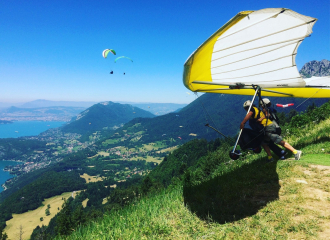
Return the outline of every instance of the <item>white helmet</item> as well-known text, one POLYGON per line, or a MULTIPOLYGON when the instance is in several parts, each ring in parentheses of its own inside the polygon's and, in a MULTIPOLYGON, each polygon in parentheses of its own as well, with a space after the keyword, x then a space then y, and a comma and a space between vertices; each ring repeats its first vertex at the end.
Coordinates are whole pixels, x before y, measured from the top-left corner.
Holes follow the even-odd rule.
POLYGON ((268 105, 270 102, 271 101, 267 98, 262 98, 264 99, 260 100, 260 105, 265 105, 263 104, 268 105))
POLYGON ((251 101, 249 100, 248 100, 244 102, 243 107, 244 108, 249 107, 251 105, 251 101))

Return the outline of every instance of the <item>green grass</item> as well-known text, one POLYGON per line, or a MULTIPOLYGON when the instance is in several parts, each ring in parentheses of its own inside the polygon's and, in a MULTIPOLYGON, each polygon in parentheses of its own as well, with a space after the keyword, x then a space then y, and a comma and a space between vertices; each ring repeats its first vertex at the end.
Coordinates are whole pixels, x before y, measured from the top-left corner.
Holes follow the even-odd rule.
MULTIPOLYGON (((330 239, 330 235, 324 235, 330 223, 330 215, 323 209, 330 209, 330 174, 308 166, 312 164, 330 166, 330 155, 329 132, 330 120, 328 119, 316 125, 312 124, 303 127, 298 131, 292 130, 283 138, 295 147, 304 151, 300 161, 291 160, 279 161, 266 164, 265 154, 249 154, 237 161, 219 165, 203 178, 196 177, 199 169, 192 173, 192 184, 184 187, 177 185, 162 191, 152 196, 139 199, 122 209, 104 214, 103 218, 91 223, 87 226, 74 229, 71 235, 62 238, 69 239, 330 239), (308 184, 300 183, 296 180, 306 180, 308 184)), ((221 152, 216 152, 210 156, 221 159, 221 152)))
POLYGON ((303 154, 301 159, 300 161, 305 163, 319 165, 330 166, 330 154, 303 154))
POLYGON ((117 143, 121 141, 120 139, 108 139, 101 144, 106 145, 108 145, 117 143))
POLYGON ((282 177, 286 184, 283 185, 279 195, 284 195, 283 199, 270 202, 259 210, 256 214, 222 224, 212 220, 211 217, 204 219, 200 218, 187 207, 184 204, 183 189, 179 186, 165 190, 160 193, 149 198, 143 198, 133 203, 121 210, 105 214, 102 220, 92 223, 88 226, 75 229, 72 234, 64 239, 180 239, 317 239, 317 232, 321 230, 319 224, 321 220, 313 216, 311 219, 303 217, 313 215, 313 211, 299 207, 299 205, 303 205, 306 201, 301 195, 302 191, 301 185, 290 181, 292 177, 297 175, 297 168, 300 163, 293 162, 278 162, 279 167, 284 173, 282 177), (298 222, 294 219, 297 215, 301 216, 298 222))

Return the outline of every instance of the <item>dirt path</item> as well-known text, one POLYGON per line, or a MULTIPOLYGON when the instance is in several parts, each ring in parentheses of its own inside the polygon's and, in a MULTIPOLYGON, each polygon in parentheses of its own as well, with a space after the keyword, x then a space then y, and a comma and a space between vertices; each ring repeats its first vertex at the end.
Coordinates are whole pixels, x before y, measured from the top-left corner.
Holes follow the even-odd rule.
POLYGON ((309 167, 301 167, 302 175, 293 180, 299 184, 300 190, 300 197, 304 200, 297 206, 302 214, 298 214, 294 217, 294 221, 301 222, 299 221, 309 219, 311 223, 316 225, 318 229, 318 239, 330 239, 330 166, 314 165, 309 165, 309 167))

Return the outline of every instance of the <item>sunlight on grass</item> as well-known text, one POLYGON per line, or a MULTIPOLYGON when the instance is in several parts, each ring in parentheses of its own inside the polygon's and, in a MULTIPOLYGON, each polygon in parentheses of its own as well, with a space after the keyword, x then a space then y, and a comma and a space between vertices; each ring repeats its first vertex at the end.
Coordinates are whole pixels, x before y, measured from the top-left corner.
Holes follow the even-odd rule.
MULTIPOLYGON (((284 139, 304 152, 300 161, 290 159, 266 164, 264 152, 258 155, 246 153, 239 161, 219 164, 216 169, 212 169, 207 177, 192 182, 193 196, 196 201, 195 205, 186 204, 188 199, 180 185, 173 186, 155 195, 138 199, 122 209, 106 213, 103 218, 86 226, 74 230, 70 236, 66 236, 65 239, 330 239, 330 233, 327 229, 330 224, 330 166, 330 157, 329 131, 330 119, 315 125, 304 126, 294 133, 288 132, 284 139), (258 210, 252 213, 249 209, 241 209, 247 212, 243 217, 228 216, 229 221, 221 222, 211 216, 219 216, 213 211, 222 211, 222 208, 204 206, 206 198, 209 204, 220 204, 220 202, 211 202, 211 198, 222 200, 222 206, 229 209, 225 214, 236 213, 238 209, 230 209, 236 207, 248 208, 249 204, 243 205, 250 200, 258 210), (241 205, 236 205, 226 201, 229 196, 220 194, 227 186, 236 188, 238 198, 242 198, 241 205), (207 216, 193 211, 192 205, 198 210, 203 208, 211 209, 207 216), (251 171, 250 175, 245 175, 245 171, 251 171), (257 192, 248 192, 252 188, 257 192), (274 197, 266 196, 273 193, 274 197), (240 192, 239 188, 246 189, 240 192), (273 190, 269 189, 275 186, 273 190)), ((219 158, 223 152, 219 151, 210 154, 210 158, 219 158)))
POLYGON ((330 154, 304 154, 301 160, 299 161, 311 164, 315 164, 319 165, 330 166, 330 154))
POLYGON ((6 225, 5 231, 8 235, 10 239, 19 239, 18 236, 20 224, 22 226, 23 234, 22 239, 29 239, 29 237, 32 233, 34 228, 36 228, 39 224, 40 228, 43 225, 47 226, 52 218, 59 212, 64 202, 64 199, 68 199, 72 194, 71 192, 67 192, 55 197, 50 198, 46 199, 42 202, 43 206, 31 211, 26 212, 21 214, 13 214, 13 218, 6 222, 7 226, 6 225), (45 211, 49 203, 50 207, 50 215, 46 217, 45 211), (41 216, 43 219, 43 221, 40 220, 41 216))

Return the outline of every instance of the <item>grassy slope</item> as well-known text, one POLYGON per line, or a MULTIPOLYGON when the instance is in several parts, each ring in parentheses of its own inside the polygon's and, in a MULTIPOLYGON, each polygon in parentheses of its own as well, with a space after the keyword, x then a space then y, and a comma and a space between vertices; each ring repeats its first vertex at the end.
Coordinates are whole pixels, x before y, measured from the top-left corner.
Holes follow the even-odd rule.
POLYGON ((32 233, 35 228, 39 225, 40 227, 43 225, 47 226, 52 218, 60 211, 58 208, 62 209, 61 208, 64 202, 63 198, 67 199, 72 196, 72 192, 67 192, 60 195, 50 198, 44 200, 42 206, 34 210, 30 211, 20 214, 13 214, 13 218, 6 222, 7 226, 6 225, 5 231, 8 235, 9 239, 19 239, 19 229, 21 225, 23 232, 22 239, 29 239, 29 237, 32 233), (50 203, 50 215, 46 217, 45 211, 50 203), (43 221, 39 221, 41 217, 43 217, 43 221))
MULTIPOLYGON (((330 239, 330 233, 328 227, 330 223, 330 168, 312 165, 308 163, 329 165, 330 159, 330 118, 318 124, 301 127, 295 134, 287 133, 285 138, 296 148, 303 150, 302 161, 287 160, 265 164, 264 154, 256 155, 247 155, 244 161, 237 161, 230 164, 220 164, 207 181, 203 182, 192 187, 192 197, 186 197, 181 185, 174 187, 149 198, 144 198, 119 211, 106 214, 103 219, 86 227, 78 229, 65 239, 197 239, 304 239, 330 239), (211 202, 212 199, 220 190, 227 191, 228 196, 235 192, 232 196, 236 196, 238 200, 228 201, 223 204, 227 209, 224 210, 227 215, 220 215, 215 211, 223 211, 217 205, 221 202, 211 202), (210 210, 208 216, 203 215, 200 205, 195 204, 201 197, 203 201, 199 204, 208 204, 210 210), (228 183, 231 188, 227 189, 224 183, 228 183), (211 192, 209 186, 214 186, 211 192), (236 212, 242 215, 234 216, 236 212), (189 207, 185 207, 184 201, 189 207), (194 213, 189 209, 195 209, 194 213)), ((223 194, 222 198, 226 198, 227 194, 223 194)))

